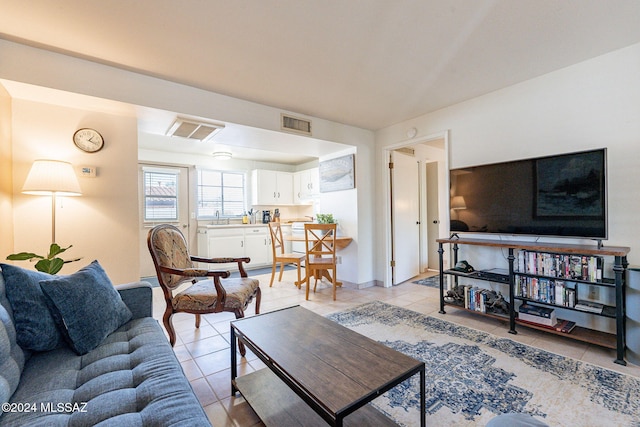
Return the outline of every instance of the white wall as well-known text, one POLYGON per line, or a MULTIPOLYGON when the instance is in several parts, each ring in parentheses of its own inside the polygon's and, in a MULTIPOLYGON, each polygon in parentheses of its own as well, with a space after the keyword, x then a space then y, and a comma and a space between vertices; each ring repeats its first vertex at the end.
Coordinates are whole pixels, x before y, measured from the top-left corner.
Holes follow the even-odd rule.
POLYGON ((11 134, 11 98, 0 84, 0 254, 10 254, 13 250, 13 200, 12 196, 13 190, 13 178, 11 134))
MULTIPOLYGON (((376 134, 376 144, 379 152, 405 138, 407 130, 413 127, 417 128, 420 136, 450 130, 450 168, 604 147, 608 147, 608 175, 609 239, 606 245, 631 246, 629 260, 632 264, 640 262, 640 250, 636 242, 640 241, 637 213, 640 209, 640 170, 637 163, 640 157, 640 59, 640 43, 558 71, 380 130, 376 134)), ((386 237, 378 232, 377 238, 381 244, 376 256, 383 260, 386 237)), ((378 198, 377 209, 379 214, 384 215, 383 201, 378 198)), ((383 173, 379 167, 377 171, 378 183, 383 173)))
POLYGON ((137 168, 137 124, 135 118, 96 113, 29 101, 14 99, 12 103, 13 193, 14 251, 30 251, 41 254, 46 253, 51 242, 51 197, 20 194, 32 162, 37 159, 48 159, 69 161, 75 167, 88 165, 97 167, 97 178, 78 178, 83 196, 62 198, 58 205, 56 219, 56 242, 62 246, 74 245, 62 258, 84 257, 80 262, 65 265, 61 273, 71 273, 95 259, 99 260, 115 284, 138 280, 138 219, 137 168), (72 134, 80 127, 98 128, 105 139, 105 147, 97 153, 87 154, 77 149, 72 142, 72 134))

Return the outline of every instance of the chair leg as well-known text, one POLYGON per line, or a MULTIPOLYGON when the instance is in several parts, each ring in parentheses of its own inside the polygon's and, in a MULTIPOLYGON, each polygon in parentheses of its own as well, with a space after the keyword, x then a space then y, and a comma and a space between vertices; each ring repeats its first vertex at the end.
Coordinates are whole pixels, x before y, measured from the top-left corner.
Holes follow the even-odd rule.
MULTIPOLYGON (((239 352, 242 357, 245 357, 246 353, 246 349, 244 343, 238 339, 238 348, 239 352)), ((238 319, 244 318, 244 313, 242 309, 236 309, 234 313, 237 320, 238 319)), ((256 304, 258 304, 258 298, 256 298, 256 304)))
POLYGON ((176 339, 176 334, 172 324, 172 318, 173 312, 168 306, 163 316, 163 323, 167 332, 169 336, 169 340, 172 347, 175 345, 176 339))
POLYGON ((333 272, 332 282, 333 288, 333 299, 335 302, 336 298, 337 281, 336 274, 336 270, 334 267, 333 272))
POLYGON ((255 301, 255 314, 260 314, 261 295, 261 290, 259 286, 256 291, 255 301))
POLYGON ((272 266, 272 269, 270 282, 269 287, 272 287, 273 281, 275 276, 276 268, 276 263, 274 259, 272 266))
POLYGON ((285 264, 286 263, 282 262, 280 264, 280 270, 279 277, 278 281, 281 282, 282 280, 284 270, 285 266, 285 264))
POLYGON ((311 272, 310 269, 307 270, 306 285, 306 300, 309 300, 310 279, 311 272))
POLYGON ((300 262, 298 262, 296 263, 297 271, 297 286, 299 290, 301 287, 301 269, 300 262))
POLYGON ((200 314, 195 314, 195 327, 198 328, 200 327, 200 323, 201 319, 200 314))

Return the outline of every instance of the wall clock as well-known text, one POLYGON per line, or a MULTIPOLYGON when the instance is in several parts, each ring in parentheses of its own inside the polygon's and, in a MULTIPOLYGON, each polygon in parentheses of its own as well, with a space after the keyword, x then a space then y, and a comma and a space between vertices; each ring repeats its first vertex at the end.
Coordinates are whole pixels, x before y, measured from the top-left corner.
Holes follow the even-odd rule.
POLYGON ((101 134, 95 130, 90 128, 81 128, 76 131, 73 136, 73 140, 75 145, 80 149, 88 153, 94 153, 102 149, 104 145, 104 140, 101 134))

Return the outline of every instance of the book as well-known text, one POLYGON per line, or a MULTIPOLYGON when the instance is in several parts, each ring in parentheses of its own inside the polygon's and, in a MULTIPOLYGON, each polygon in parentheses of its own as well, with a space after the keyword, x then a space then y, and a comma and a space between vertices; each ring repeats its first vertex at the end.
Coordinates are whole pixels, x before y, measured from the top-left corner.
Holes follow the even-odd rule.
POLYGON ((565 333, 570 333, 576 326, 575 322, 561 319, 558 319, 558 322, 554 325, 547 325, 536 322, 526 320, 518 318, 519 322, 526 324, 532 325, 534 326, 565 333))
POLYGON ((519 319, 533 323, 553 327, 558 323, 556 318, 555 311, 552 315, 552 317, 548 318, 520 312, 518 315, 519 319))
POLYGON ((569 333, 574 329, 576 325, 575 322, 561 319, 558 319, 558 323, 555 326, 555 330, 561 332, 565 333, 569 333))
POLYGON ((555 313, 554 309, 550 308, 527 304, 526 303, 519 306, 519 312, 537 316, 540 317, 551 318, 554 313, 555 313))
POLYGON ((604 305, 602 304, 592 302, 588 301, 579 301, 575 304, 574 308, 577 309, 584 311, 601 314, 603 310, 604 305))

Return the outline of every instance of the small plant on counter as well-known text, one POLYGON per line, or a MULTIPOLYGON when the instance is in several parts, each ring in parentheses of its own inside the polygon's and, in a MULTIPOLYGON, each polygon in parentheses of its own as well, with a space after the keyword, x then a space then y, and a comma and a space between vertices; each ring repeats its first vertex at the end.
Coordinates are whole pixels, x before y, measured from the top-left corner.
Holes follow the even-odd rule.
POLYGON ((323 224, 329 224, 336 223, 332 214, 317 214, 316 217, 318 223, 323 224))
POLYGON ((60 271, 65 263, 78 261, 82 258, 78 258, 70 260, 64 260, 56 256, 72 247, 72 245, 62 249, 58 244, 52 243, 49 249, 49 253, 46 257, 28 252, 21 252, 7 256, 6 260, 21 261, 28 260, 32 262, 38 260, 35 265, 36 270, 54 275, 60 271))

